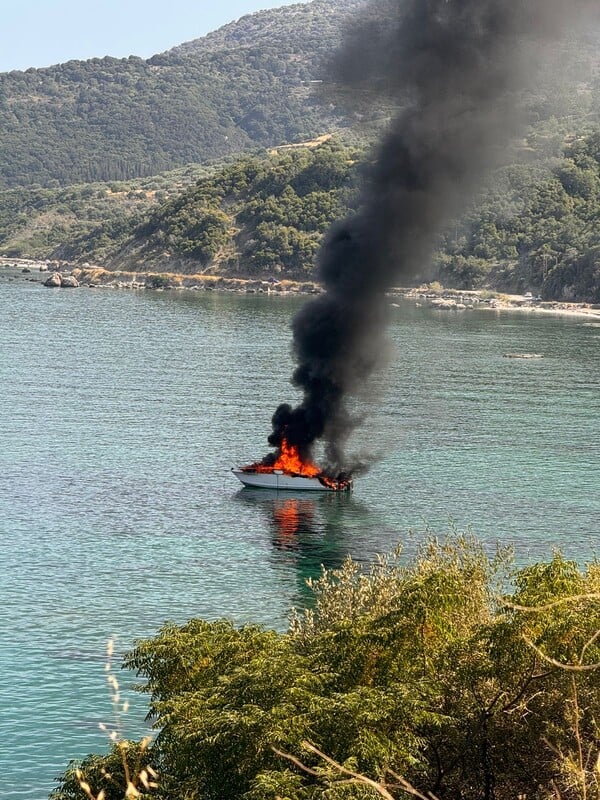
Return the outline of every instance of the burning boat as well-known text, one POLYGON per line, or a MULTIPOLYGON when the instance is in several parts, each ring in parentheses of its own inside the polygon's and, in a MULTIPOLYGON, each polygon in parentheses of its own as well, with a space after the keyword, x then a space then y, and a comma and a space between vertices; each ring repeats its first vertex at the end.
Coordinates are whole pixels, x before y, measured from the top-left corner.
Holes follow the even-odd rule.
POLYGON ((247 487, 283 490, 321 491, 351 491, 353 485, 351 476, 345 473, 341 473, 334 477, 329 474, 310 461, 303 460, 297 449, 283 440, 276 458, 272 459, 272 463, 265 461, 237 468, 232 467, 232 472, 247 487))

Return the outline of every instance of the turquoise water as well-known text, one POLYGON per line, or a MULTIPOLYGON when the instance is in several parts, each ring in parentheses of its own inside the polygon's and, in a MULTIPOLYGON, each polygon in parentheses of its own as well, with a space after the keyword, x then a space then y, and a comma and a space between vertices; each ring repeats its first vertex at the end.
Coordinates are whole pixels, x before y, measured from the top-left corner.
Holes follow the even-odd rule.
MULTIPOLYGON (((281 400, 295 400, 290 385, 289 320, 302 298, 87 290, 55 291, 0 273, 0 567, 0 797, 4 800, 42 800, 69 759, 106 747, 98 722, 111 722, 111 704, 105 684, 104 655, 107 638, 115 635, 118 655, 169 619, 181 622, 194 615, 256 621, 284 628, 290 606, 306 601, 305 578, 325 564, 336 565, 349 553, 364 561, 404 540, 411 550, 428 525, 440 533, 469 526, 491 548, 497 541, 513 545, 519 561, 549 556, 554 546, 583 562, 600 551, 600 329, 581 320, 478 311, 461 314, 392 306, 388 362, 356 403, 368 418, 353 442, 355 450, 376 453, 379 460, 356 483, 353 496, 286 497, 241 489, 228 467, 263 456, 272 411, 281 400), (503 359, 504 352, 540 352, 542 360, 503 359)), ((136 736, 142 726, 143 698, 133 695, 124 733, 136 736)))

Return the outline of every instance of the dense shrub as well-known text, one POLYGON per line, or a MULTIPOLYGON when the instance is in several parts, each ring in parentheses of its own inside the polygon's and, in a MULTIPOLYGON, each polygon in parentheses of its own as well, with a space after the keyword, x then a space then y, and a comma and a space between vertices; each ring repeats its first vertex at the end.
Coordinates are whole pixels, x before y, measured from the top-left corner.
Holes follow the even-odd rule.
MULTIPOLYGON (((429 542, 409 564, 398 553, 380 560, 366 573, 350 560, 314 583, 315 608, 293 617, 289 631, 283 634, 249 625, 238 628, 226 621, 192 620, 183 626, 165 625, 156 637, 138 644, 125 663, 143 677, 158 735, 151 749, 152 764, 159 774, 156 796, 165 800, 215 800, 224 798, 312 800, 377 796, 373 787, 343 779, 339 766, 387 786, 394 797, 406 796, 394 776, 402 776, 421 792, 455 800, 498 800, 600 797, 599 749, 600 681, 600 566, 595 562, 583 569, 555 554, 551 561, 512 571, 503 553, 489 559, 476 543, 460 538, 448 543, 429 542), (340 766, 326 762, 303 743, 310 742, 340 766)), ((74 800, 79 791, 71 768, 53 796, 55 800, 74 800)), ((98 769, 97 755, 83 763, 98 769)), ((107 788, 108 800, 123 796, 107 788)))

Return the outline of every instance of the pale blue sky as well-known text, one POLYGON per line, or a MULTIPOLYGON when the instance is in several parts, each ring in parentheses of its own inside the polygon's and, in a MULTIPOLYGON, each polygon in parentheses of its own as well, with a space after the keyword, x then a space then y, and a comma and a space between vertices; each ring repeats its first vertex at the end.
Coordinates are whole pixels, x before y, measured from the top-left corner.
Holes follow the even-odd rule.
POLYGON ((205 34, 248 13, 289 4, 298 0, 190 0, 81 0, 7 0, 3 5, 0 20, 0 72, 31 67, 44 67, 74 59, 83 59, 106 56, 123 57, 135 55, 145 58, 205 34))

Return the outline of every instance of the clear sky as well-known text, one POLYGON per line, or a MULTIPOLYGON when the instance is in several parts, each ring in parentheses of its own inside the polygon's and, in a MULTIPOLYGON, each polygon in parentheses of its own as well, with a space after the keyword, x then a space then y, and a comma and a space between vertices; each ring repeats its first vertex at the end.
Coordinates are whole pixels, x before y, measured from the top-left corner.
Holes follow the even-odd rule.
POLYGON ((123 57, 134 55, 146 58, 182 43, 199 37, 246 14, 263 9, 287 5, 299 0, 7 0, 3 5, 0 23, 0 72, 33 67, 44 67, 74 59, 84 59, 106 56, 123 57))

